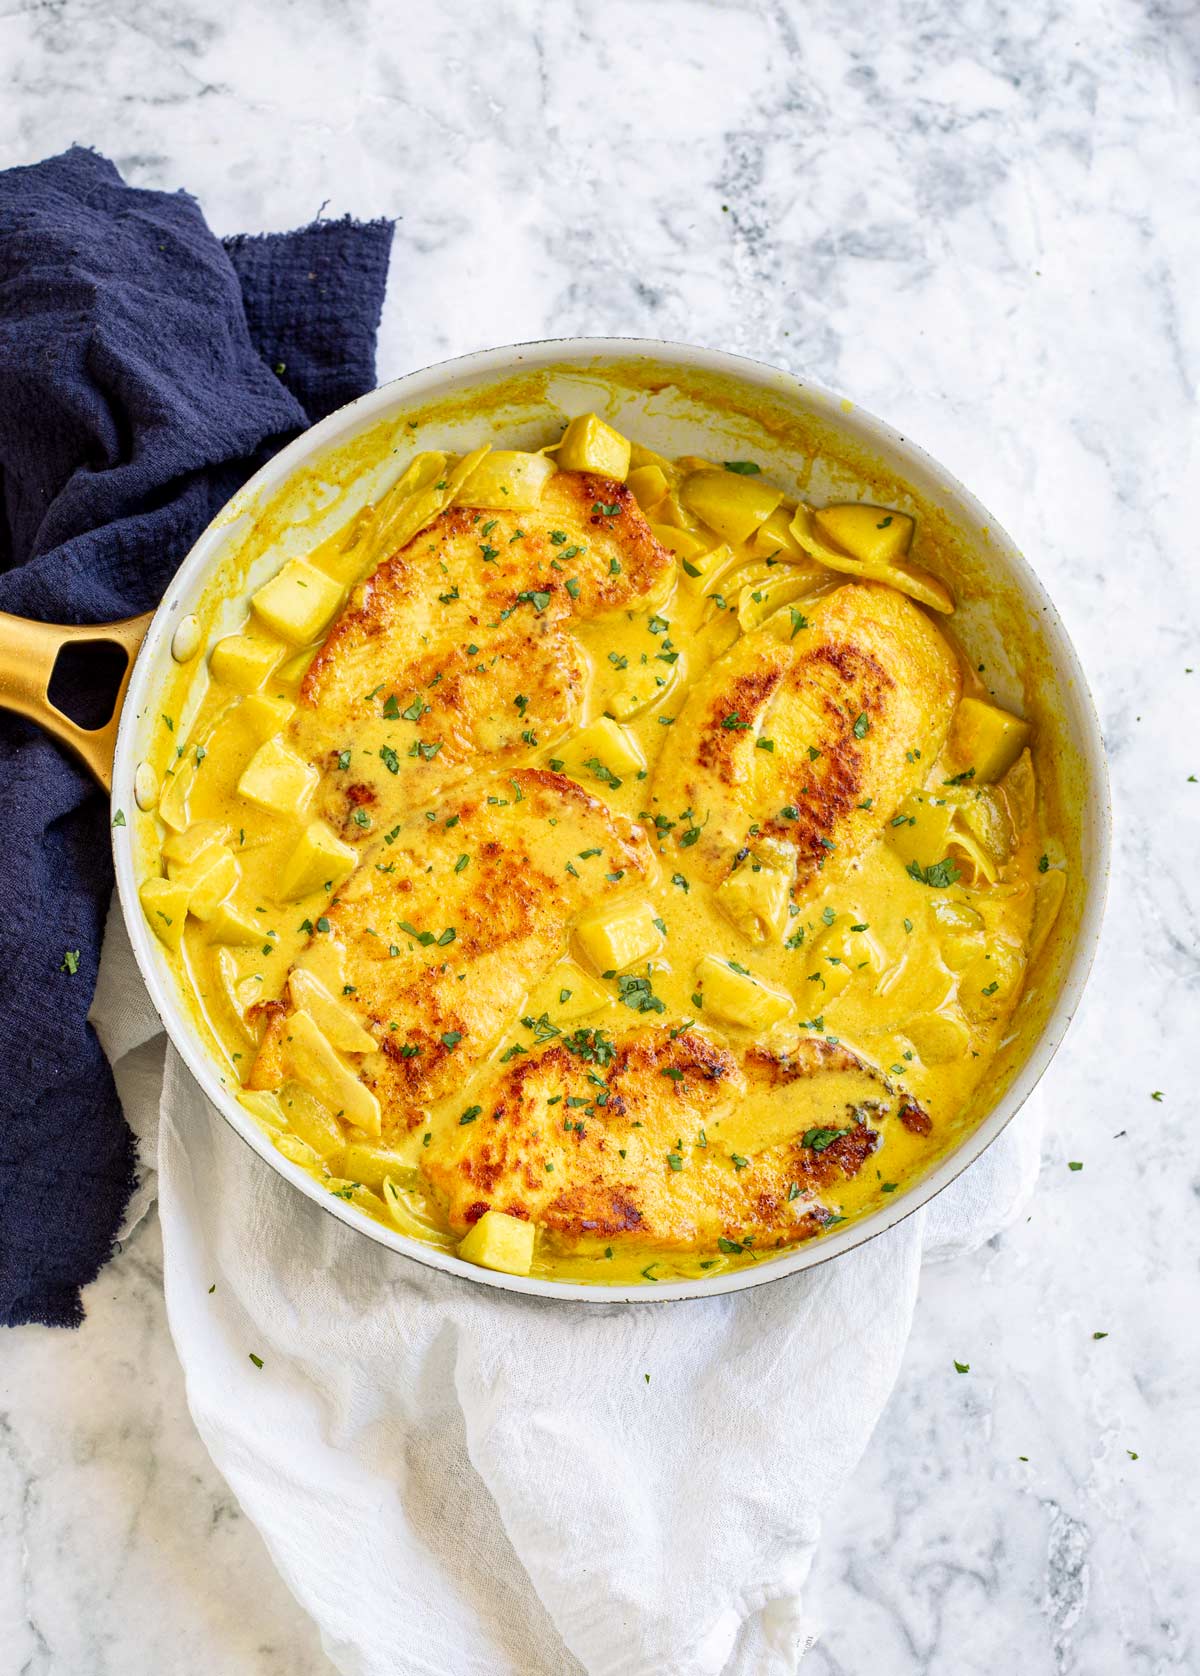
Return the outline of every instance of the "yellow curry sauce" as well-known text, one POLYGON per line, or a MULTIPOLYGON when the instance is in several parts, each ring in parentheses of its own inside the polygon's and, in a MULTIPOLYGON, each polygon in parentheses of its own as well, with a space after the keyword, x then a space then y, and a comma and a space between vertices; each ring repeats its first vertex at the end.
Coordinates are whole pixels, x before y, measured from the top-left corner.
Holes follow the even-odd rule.
POLYGON ((543 453, 419 454, 388 494, 256 593, 244 624, 209 647, 209 685, 184 739, 164 715, 175 754, 157 802, 161 871, 141 887, 147 919, 176 959, 248 1109, 282 1152, 368 1215, 490 1266, 585 1281, 663 1280, 755 1261, 883 1202, 951 1142, 997 1050, 1064 891, 1060 849, 1041 832, 1026 723, 996 708, 950 636, 951 594, 909 557, 915 529, 905 514, 859 504, 817 509, 787 500, 750 461, 664 460, 587 415, 543 453), (474 940, 432 905, 460 901, 484 871, 487 851, 516 901, 522 874, 562 881, 535 893, 508 964, 487 968, 487 913, 504 918, 504 894, 477 910, 474 940), (429 976, 434 1010, 461 984, 464 1029, 416 1028, 367 1007, 360 972, 429 976), (420 922, 395 912, 396 855, 425 856, 413 899, 429 911, 420 922), (437 1062, 432 1098, 403 1099, 404 1078, 437 1062), (396 646, 407 632, 421 658, 394 681, 396 646), (523 586, 502 592, 516 553, 529 552, 523 586), (507 1151, 488 1148, 488 1120, 508 1125, 507 1151))

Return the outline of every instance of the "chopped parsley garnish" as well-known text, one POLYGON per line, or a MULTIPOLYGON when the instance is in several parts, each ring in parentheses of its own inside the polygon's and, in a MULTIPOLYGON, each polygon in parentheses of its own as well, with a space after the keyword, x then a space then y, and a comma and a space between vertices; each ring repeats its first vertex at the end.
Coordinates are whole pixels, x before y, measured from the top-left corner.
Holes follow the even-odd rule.
POLYGON ((723 462, 725 470, 738 475, 748 476, 761 474, 761 468, 757 463, 750 461, 739 460, 723 462))
POLYGON ((631 974, 621 974, 616 977, 619 1000, 633 1011, 644 1013, 648 1012, 661 1013, 665 1012, 665 1003, 658 997, 654 995, 650 977, 637 977, 631 974))
POLYGON ((594 757, 587 760, 584 765, 600 782, 608 785, 614 790, 619 789, 623 782, 605 765, 598 758, 594 757))
POLYGON ((908 864, 906 871, 914 880, 925 884, 931 888, 942 889, 948 888, 960 878, 960 871, 952 859, 946 857, 939 861, 923 869, 915 859, 908 864))
POLYGON ((603 1067, 609 1065, 616 1055, 616 1046, 599 1027, 589 1029, 580 1027, 563 1039, 563 1046, 576 1057, 587 1063, 592 1063, 603 1067))
POLYGON ((63 955, 60 970, 64 971, 70 975, 74 975, 78 972, 81 952, 78 948, 74 950, 66 950, 63 955))
POLYGON ((854 735, 857 739, 862 740, 870 730, 870 722, 868 717, 864 711, 857 716, 852 729, 854 735))
POLYGON ((804 1133, 801 1139, 801 1145, 816 1152, 824 1151, 845 1134, 850 1133, 848 1129, 822 1127, 810 1129, 804 1133))

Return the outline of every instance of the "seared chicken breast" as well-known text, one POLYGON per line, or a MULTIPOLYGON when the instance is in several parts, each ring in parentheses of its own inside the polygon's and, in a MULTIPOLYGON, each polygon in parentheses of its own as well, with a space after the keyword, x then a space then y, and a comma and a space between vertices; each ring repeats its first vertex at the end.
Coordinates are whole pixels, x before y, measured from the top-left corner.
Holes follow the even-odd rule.
POLYGON ((879 1073, 847 1048, 818 1037, 794 1035, 769 1044, 740 1045, 716 1039, 697 1027, 676 1031, 661 1027, 631 1030, 614 1040, 584 1028, 504 1067, 476 1096, 480 1116, 432 1147, 422 1167, 453 1228, 461 1232, 491 1208, 535 1222, 558 1250, 581 1251, 623 1240, 678 1250, 718 1241, 787 1245, 814 1235, 832 1218, 818 1198, 821 1188, 857 1173, 879 1144, 882 1126, 891 1120, 928 1129, 928 1119, 879 1073))
POLYGON ((367 1034, 362 1055, 350 1052, 350 1066, 379 1102, 382 1134, 402 1133, 426 1119, 425 1105, 464 1085, 518 1013, 528 989, 564 954, 570 925, 582 909, 620 895, 656 873, 656 862, 641 829, 558 773, 523 768, 398 824, 370 854, 330 904, 294 966, 284 1000, 262 1007, 269 1021, 249 1082, 253 1089, 277 1088, 292 1075, 293 1020, 310 987, 295 974, 310 973, 356 1017, 367 1034))
POLYGON ((549 479, 536 512, 513 513, 457 507, 445 511, 360 584, 305 674, 291 731, 296 750, 325 770, 319 797, 323 813, 354 842, 376 830, 388 811, 423 803, 472 770, 519 760, 565 736, 579 720, 585 681, 584 659, 569 631, 572 623, 653 601, 670 585, 675 558, 658 543, 625 485, 586 473, 563 471, 549 479))
POLYGON ((944 742, 960 692, 961 678, 955 655, 930 618, 903 595, 886 586, 851 584, 824 596, 800 618, 790 638, 779 638, 769 627, 741 638, 692 689, 654 776, 651 807, 670 847, 686 848, 690 866, 717 886, 750 857, 787 870, 794 898, 844 872, 891 818, 905 795, 922 785, 944 742))

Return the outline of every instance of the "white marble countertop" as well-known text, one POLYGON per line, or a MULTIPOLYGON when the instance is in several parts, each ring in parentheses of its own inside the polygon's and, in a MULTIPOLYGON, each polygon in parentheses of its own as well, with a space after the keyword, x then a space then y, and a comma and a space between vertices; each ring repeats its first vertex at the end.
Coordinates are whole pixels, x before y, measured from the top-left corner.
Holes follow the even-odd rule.
MULTIPOLYGON (((1162 1676, 1200 1664, 1195 1482, 1197 1175, 1185 1069, 1198 1016, 1200 898, 1190 866, 1200 834, 1200 579, 1187 480, 1200 338, 1196 17, 1187 8, 1066 0, 1046 5, 618 0, 596 12, 551 0, 392 6, 384 0, 245 0, 10 0, 0 16, 0 163, 31 161, 80 139, 110 154, 133 183, 195 192, 217 232, 286 228, 326 211, 399 215, 380 377, 479 346, 563 334, 638 334, 690 340, 754 355, 834 385, 916 437, 974 489, 1032 557, 1062 610, 1092 679, 1110 746, 1117 808, 1116 861, 1105 944, 1084 1009, 1050 1073, 1044 1176, 1027 1221, 972 1258, 926 1273, 902 1381, 845 1500, 831 1511, 809 1593, 825 1631, 803 1668, 817 1676, 1162 1676)), ((157 1229, 151 1219, 90 1290, 79 1334, 24 1330, 4 1338, 0 1367, 0 1667, 32 1676, 327 1676, 332 1669, 194 1435, 163 1314, 157 1229)))

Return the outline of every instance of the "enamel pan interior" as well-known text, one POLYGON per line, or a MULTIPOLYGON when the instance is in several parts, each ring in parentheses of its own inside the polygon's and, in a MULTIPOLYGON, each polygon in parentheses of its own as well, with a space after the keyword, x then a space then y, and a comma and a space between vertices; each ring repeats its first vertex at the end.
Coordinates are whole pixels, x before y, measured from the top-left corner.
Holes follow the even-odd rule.
POLYGON ((131 829, 118 826, 113 834, 117 878, 129 935, 150 996, 171 1038, 212 1104, 269 1166, 329 1213, 396 1253, 484 1285, 583 1304, 621 1301, 658 1302, 740 1290, 805 1269, 851 1250, 920 1208, 971 1165, 1005 1127, 1045 1071, 1079 1003, 1097 943, 1107 881, 1110 821, 1106 770, 1098 720, 1074 649, 1034 570, 977 501, 919 448, 836 394, 765 365, 718 352, 648 340, 582 339, 530 344, 477 353, 396 380, 337 412, 292 443, 251 480, 195 544, 154 618, 133 673, 121 723, 113 775, 113 809, 134 807, 134 775, 160 708, 159 695, 173 673, 171 637, 255 519, 301 474, 366 431, 390 423, 399 466, 421 446, 472 446, 496 436, 509 446, 538 445, 572 414, 596 409, 660 452, 756 458, 789 489, 797 482, 816 497, 869 495, 916 511, 932 558, 958 589, 960 608, 952 623, 969 653, 995 671, 998 696, 1032 717, 1061 777, 1062 798, 1053 813, 1069 857, 1067 901, 1015 1017, 1014 1028, 973 1124, 902 1194, 842 1229, 742 1270, 631 1288, 517 1277, 486 1270, 385 1228, 332 1196, 277 1151, 223 1085, 216 1064, 181 1003, 173 974, 139 907, 131 829), (1010 663, 1008 650, 1019 640, 1034 646, 1032 655, 1010 663))

